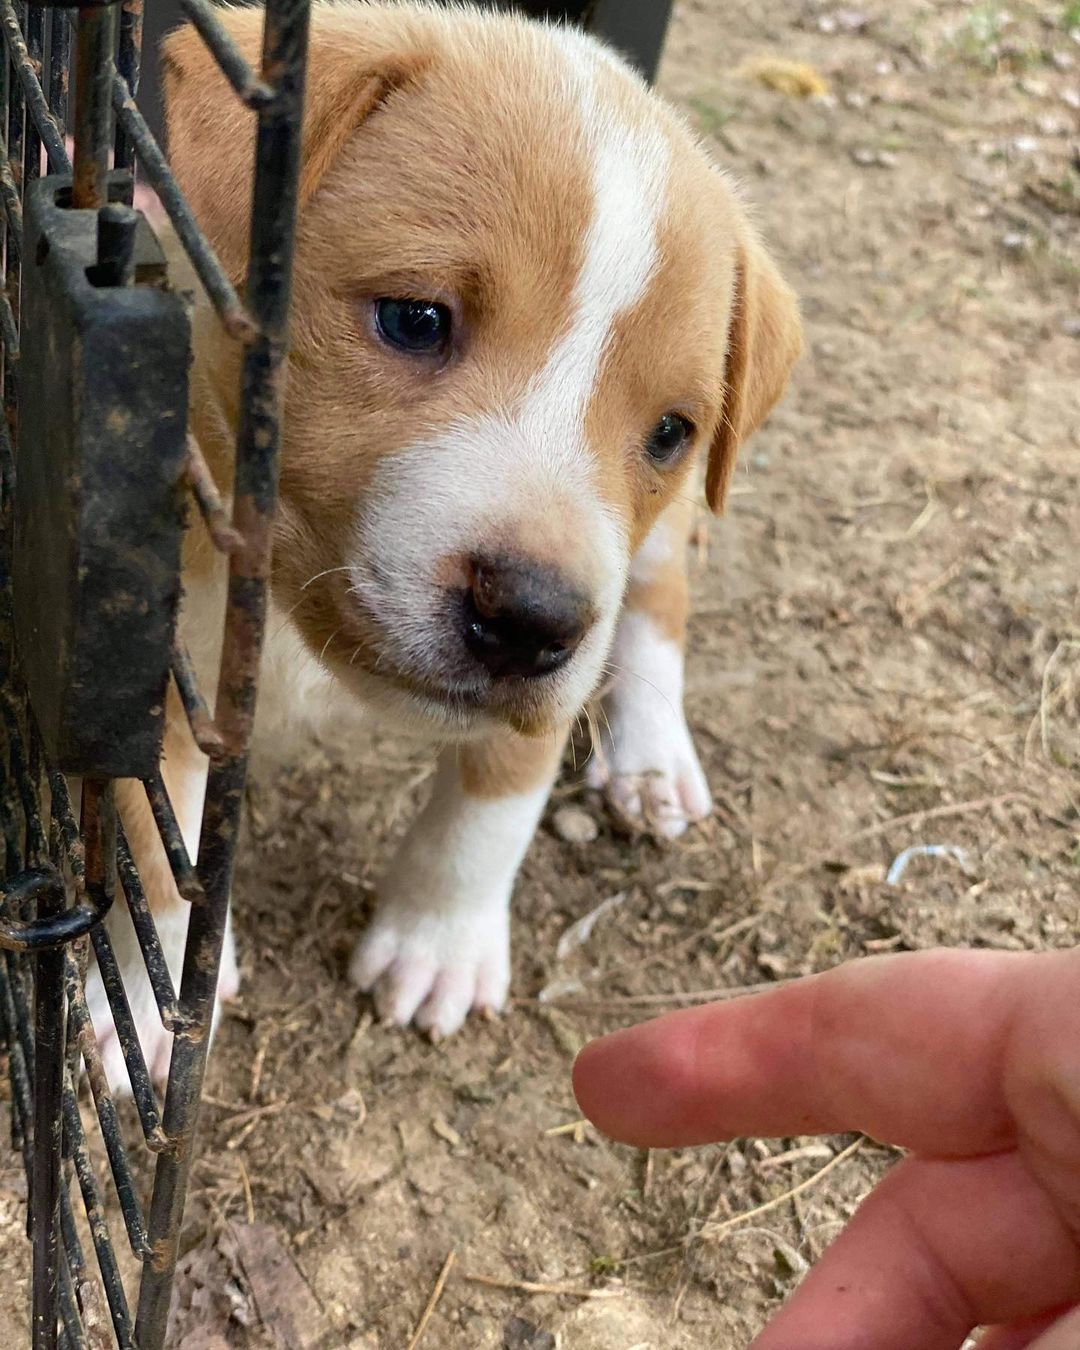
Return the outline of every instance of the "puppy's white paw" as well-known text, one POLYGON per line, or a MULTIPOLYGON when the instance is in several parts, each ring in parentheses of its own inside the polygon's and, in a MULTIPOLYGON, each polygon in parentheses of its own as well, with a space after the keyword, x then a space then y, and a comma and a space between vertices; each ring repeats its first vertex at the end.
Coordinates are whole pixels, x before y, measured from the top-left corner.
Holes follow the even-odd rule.
POLYGON ((589 762, 585 775, 589 786, 601 789, 615 814, 629 826, 669 840, 681 836, 691 823, 707 818, 712 809, 712 799, 685 721, 680 710, 672 712, 666 726, 658 726, 652 718, 648 726, 625 724, 625 719, 609 714, 611 736, 605 735, 601 749, 589 762))
POLYGON ((496 904, 460 903, 437 907, 426 897, 420 900, 386 899, 380 904, 369 929, 355 948, 349 967, 350 980, 364 992, 373 993, 379 1018, 402 1026, 412 1022, 438 1040, 459 1030, 471 1010, 497 1012, 504 1008, 509 988, 510 973, 508 908, 504 900, 496 904))
POLYGON ((598 748, 585 771, 588 785, 603 790, 614 813, 630 827, 664 839, 675 839, 691 824, 711 814, 712 800, 683 712, 683 658, 680 646, 662 635, 648 616, 631 611, 622 617, 615 642, 616 680, 604 703, 605 721, 598 748))

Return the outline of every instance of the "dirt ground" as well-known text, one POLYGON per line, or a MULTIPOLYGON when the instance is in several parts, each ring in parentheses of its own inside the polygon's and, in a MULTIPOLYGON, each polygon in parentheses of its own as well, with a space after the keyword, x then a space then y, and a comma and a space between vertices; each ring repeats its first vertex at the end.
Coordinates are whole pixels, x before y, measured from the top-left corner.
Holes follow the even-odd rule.
MULTIPOLYGON (((439 1047, 378 1026, 345 980, 345 961, 371 903, 372 885, 424 791, 429 764, 399 743, 315 747, 300 763, 262 765, 251 792, 250 826, 235 895, 244 983, 213 1054, 178 1289, 174 1344, 188 1350, 267 1346, 405 1348, 451 1252, 455 1262, 421 1344, 454 1350, 742 1349, 893 1159, 869 1141, 813 1180, 854 1138, 769 1140, 649 1156, 611 1145, 579 1123, 567 1076, 575 1050, 594 1034, 703 996, 823 969, 855 956, 947 944, 1018 949, 1063 946, 1075 940, 1080 874, 1080 655, 1076 553, 1080 530, 1080 5, 898 0, 859 11, 780 0, 681 0, 660 81, 748 188, 762 226, 803 299, 809 346, 788 398, 745 455, 728 518, 703 530, 695 568, 687 704, 717 803, 715 817, 667 850, 621 838, 570 772, 555 797, 594 816, 600 836, 590 845, 563 842, 547 820, 527 858, 516 897, 514 1010, 439 1047), (829 85, 826 96, 806 99, 767 87, 738 68, 762 55, 809 61, 829 85), (915 858, 896 886, 883 879, 900 850, 919 844, 960 845, 967 859, 915 858), (589 939, 559 962, 557 941, 576 920, 616 896, 589 939)), ((0 1174, 0 1254, 6 1273, 26 1269, 21 1177, 13 1161, 0 1174)), ((0 1284, 2 1343, 25 1336, 25 1277, 0 1284)))

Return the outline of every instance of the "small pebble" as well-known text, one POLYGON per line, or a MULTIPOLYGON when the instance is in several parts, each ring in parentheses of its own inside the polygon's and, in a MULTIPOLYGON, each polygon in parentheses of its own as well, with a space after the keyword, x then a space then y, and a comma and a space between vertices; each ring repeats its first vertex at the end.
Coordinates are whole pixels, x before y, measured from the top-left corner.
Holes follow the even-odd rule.
POLYGON ((1080 315, 1072 315, 1063 320, 1062 329, 1067 336, 1075 338, 1080 338, 1080 315))
POLYGON ((564 807, 555 812, 552 821, 553 828, 558 837, 567 842, 581 844, 591 843, 598 837, 599 829, 595 820, 588 812, 576 807, 564 807))
POLYGON ((1036 125, 1041 135, 1055 137, 1067 134, 1069 130, 1068 124, 1061 118, 1050 115, 1044 115, 1036 118, 1036 125))
POLYGON ((897 162, 897 156, 889 151, 867 147, 858 147, 851 151, 851 159, 860 167, 873 167, 892 168, 897 162))

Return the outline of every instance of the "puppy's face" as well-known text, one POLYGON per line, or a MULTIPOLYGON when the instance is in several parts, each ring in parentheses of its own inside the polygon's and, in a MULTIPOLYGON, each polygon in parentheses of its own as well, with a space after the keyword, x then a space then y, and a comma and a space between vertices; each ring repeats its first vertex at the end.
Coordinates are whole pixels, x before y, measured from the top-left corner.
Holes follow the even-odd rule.
MULTIPOLYGON (((696 452, 711 453, 710 496, 720 505, 737 445, 776 399, 799 345, 796 309, 728 189, 675 118, 603 49, 584 38, 490 15, 362 5, 315 11, 274 589, 313 652, 365 697, 461 733, 500 721, 534 734, 572 718, 602 676, 632 554, 666 504, 683 491, 696 452)), ((191 166, 189 126, 230 105, 220 81, 209 91, 190 39, 171 40, 173 156, 227 264, 242 268, 242 217, 205 186, 216 171, 207 152, 191 166)), ((229 16, 242 46, 252 20, 242 9, 229 16)))

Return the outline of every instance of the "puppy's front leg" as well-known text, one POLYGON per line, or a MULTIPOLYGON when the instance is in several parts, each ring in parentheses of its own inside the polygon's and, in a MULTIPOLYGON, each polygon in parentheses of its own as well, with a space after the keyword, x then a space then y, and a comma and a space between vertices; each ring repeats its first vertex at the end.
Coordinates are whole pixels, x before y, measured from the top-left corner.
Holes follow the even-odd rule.
POLYGON ((683 707, 684 647, 688 611, 687 544, 694 516, 693 503, 680 498, 663 513, 633 559, 627 595, 611 653, 612 684, 604 700, 604 721, 599 752, 588 764, 589 785, 603 788, 614 811, 633 826, 672 839, 711 811, 711 798, 690 734, 683 707))
POLYGON ((441 756, 430 800, 406 836, 381 888, 373 923, 356 948, 350 966, 350 978, 362 991, 373 991, 379 1016, 402 1025, 412 1021, 438 1038, 458 1030, 471 1009, 499 1011, 506 1001, 510 980, 509 901, 516 873, 537 825, 557 769, 565 734, 530 740, 506 730, 482 742, 447 749, 441 756))

